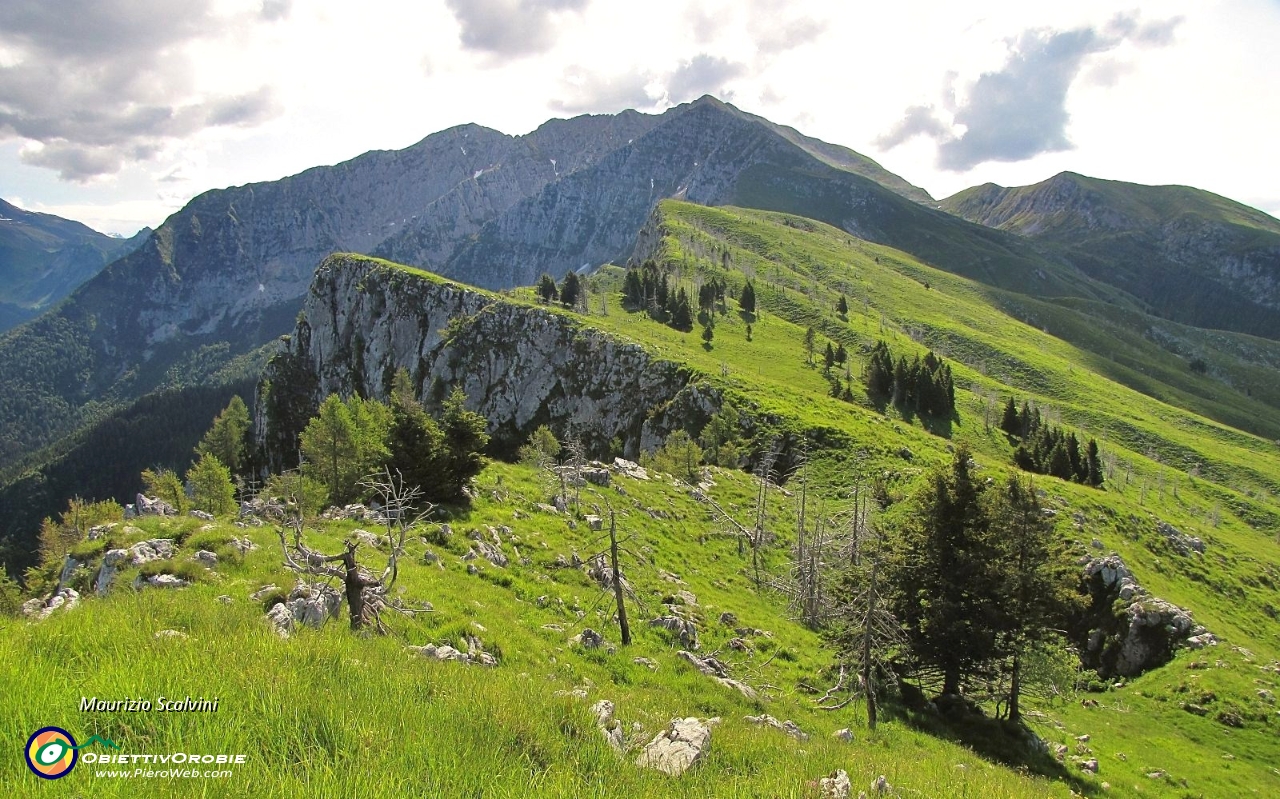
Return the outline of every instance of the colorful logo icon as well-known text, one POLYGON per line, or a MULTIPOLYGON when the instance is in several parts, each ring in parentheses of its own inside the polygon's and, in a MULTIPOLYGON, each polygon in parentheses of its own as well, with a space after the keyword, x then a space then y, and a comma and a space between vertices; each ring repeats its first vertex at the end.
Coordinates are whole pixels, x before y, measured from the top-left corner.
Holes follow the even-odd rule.
POLYGON ((45 779, 58 779, 70 773, 78 759, 77 747, 74 739, 70 733, 63 729, 55 726, 48 726, 34 732, 28 740, 25 750, 26 761, 29 768, 38 776, 45 779))

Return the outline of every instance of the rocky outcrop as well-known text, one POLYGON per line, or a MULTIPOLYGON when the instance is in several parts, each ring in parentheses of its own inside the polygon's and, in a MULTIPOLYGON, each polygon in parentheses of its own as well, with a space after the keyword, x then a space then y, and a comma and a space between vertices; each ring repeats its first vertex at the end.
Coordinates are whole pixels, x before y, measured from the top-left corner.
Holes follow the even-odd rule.
POLYGON ((106 594, 119 571, 129 560, 130 552, 124 549, 114 549, 104 553, 95 582, 95 592, 100 596, 106 594))
MULTIPOLYGON (((286 600, 274 604, 267 612, 267 620, 282 637, 287 637, 300 625, 317 629, 330 619, 337 618, 341 602, 341 596, 336 589, 324 584, 299 584, 291 591, 286 600)), ((269 586, 253 595, 254 599, 264 595, 275 586, 269 586)))
POLYGON ((39 621, 47 618, 56 611, 73 609, 79 604, 80 596, 75 590, 68 587, 58 588, 49 598, 35 598, 25 601, 21 608, 22 615, 35 621, 39 621))
POLYGON ((668 729, 655 737, 643 750, 637 760, 637 765, 658 770, 673 776, 678 776, 702 759, 710 744, 712 727, 719 722, 718 718, 703 720, 690 717, 672 721, 668 729))
POLYGON ((690 664, 700 673, 713 679, 724 686, 736 690, 745 697, 753 700, 758 698, 757 692, 750 686, 729 676, 728 667, 723 662, 712 656, 701 658, 687 651, 681 650, 677 652, 677 656, 690 664))
POLYGON ((1189 611, 1150 594, 1141 586, 1120 557, 1115 554, 1091 559, 1084 564, 1084 582, 1091 598, 1090 623, 1082 650, 1082 662, 1106 676, 1129 676, 1139 674, 1168 662, 1179 647, 1198 648, 1216 643, 1217 639, 1202 626, 1195 623, 1189 611))
POLYGON ((485 417, 498 447, 514 448, 539 424, 579 431, 590 449, 603 450, 617 436, 630 456, 658 445, 670 431, 707 419, 719 408, 720 393, 694 381, 692 374, 679 365, 656 358, 641 347, 588 328, 572 316, 504 301, 491 295, 363 257, 343 255, 328 258, 318 271, 289 351, 264 376, 276 386, 286 362, 310 373, 310 403, 330 393, 386 397, 396 369, 406 368, 425 397, 436 385, 457 386, 467 394, 467 406, 485 417))

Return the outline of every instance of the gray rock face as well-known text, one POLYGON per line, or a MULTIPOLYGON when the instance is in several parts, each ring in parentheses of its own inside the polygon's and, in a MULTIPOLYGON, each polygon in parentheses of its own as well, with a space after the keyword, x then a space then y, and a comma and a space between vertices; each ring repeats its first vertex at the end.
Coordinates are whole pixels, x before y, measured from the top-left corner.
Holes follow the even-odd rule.
POLYGON ((845 770, 840 769, 819 780, 819 791, 822 799, 850 799, 852 787, 849 776, 845 770))
POLYGON ((70 610, 78 606, 80 599, 79 593, 68 587, 58 589, 46 599, 35 598, 25 601, 21 608, 22 615, 35 621, 44 620, 56 611, 65 611, 70 610))
POLYGON ((139 516, 153 515, 170 516, 176 516, 177 512, 172 506, 162 500, 154 498, 149 498, 140 493, 137 494, 134 506, 135 513, 139 516))
POLYGON ((95 582, 95 592, 99 595, 105 595, 120 569, 130 559, 130 551, 123 549, 116 549, 105 552, 95 582))
POLYGON ((1151 595, 1141 587, 1118 555, 1090 559, 1085 565, 1083 573, 1095 610, 1106 609, 1101 616, 1105 622, 1090 632, 1081 658, 1087 665, 1096 668, 1105 676, 1114 675, 1129 676, 1138 674, 1168 662, 1177 648, 1184 645, 1194 649, 1217 643, 1216 637, 1194 621, 1189 611, 1151 595), (1113 614, 1110 609, 1118 607, 1123 609, 1113 614))
POLYGON ((728 676, 728 668, 724 663, 711 656, 701 658, 687 651, 681 650, 677 652, 677 656, 687 662, 702 674, 712 678, 724 686, 738 691, 748 699, 755 699, 759 696, 751 686, 728 676))
POLYGON ((747 723, 759 726, 766 726, 778 730, 799 741, 807 741, 810 736, 802 731, 793 721, 789 720, 782 722, 768 714, 757 716, 748 715, 743 718, 747 723))
POLYGON ((654 448, 672 430, 700 417, 705 420, 720 407, 719 393, 690 381, 689 373, 674 363, 658 360, 641 348, 580 325, 574 318, 548 311, 505 303, 491 296, 352 256, 333 256, 320 267, 304 307, 304 318, 290 344, 315 376, 315 401, 332 392, 346 395, 358 390, 367 396, 386 397, 394 370, 406 367, 425 394, 436 380, 459 387, 467 394, 467 407, 489 419, 489 431, 498 443, 521 443, 538 423, 579 431, 591 449, 605 449, 612 438, 620 437, 628 454, 654 448))
POLYGON ((152 539, 147 541, 139 542, 128 549, 131 565, 137 566, 157 560, 173 558, 175 550, 173 539, 152 539))
POLYGON ((1205 545, 1201 539, 1182 532, 1165 521, 1158 521, 1157 526, 1157 532, 1164 537, 1179 555, 1188 556, 1193 552, 1201 554, 1205 553, 1205 545))
POLYGON ((672 776, 678 776, 702 759, 711 742, 712 726, 719 722, 718 718, 703 720, 690 717, 671 722, 669 728, 655 737, 644 749, 637 760, 637 766, 656 769, 672 776))
POLYGON ((650 626, 662 628, 667 630, 674 634, 679 642, 688 649, 697 649, 698 645, 697 628, 693 622, 676 616, 663 616, 650 620, 650 626))

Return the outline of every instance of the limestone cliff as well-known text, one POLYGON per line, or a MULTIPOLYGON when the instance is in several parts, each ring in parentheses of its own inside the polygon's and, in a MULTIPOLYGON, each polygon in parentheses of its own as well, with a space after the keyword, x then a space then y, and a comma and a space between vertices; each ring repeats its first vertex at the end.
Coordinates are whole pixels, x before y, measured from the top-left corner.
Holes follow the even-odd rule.
POLYGON ((269 367, 264 379, 278 383, 289 361, 310 372, 302 381, 313 404, 329 393, 385 397, 396 369, 406 368, 425 397, 437 386, 459 386, 468 395, 468 407, 487 417, 497 448, 515 447, 536 425, 549 424, 559 433, 580 435, 590 449, 600 451, 618 437, 628 457, 652 448, 677 427, 697 426, 719 408, 720 392, 696 381, 696 375, 682 366, 656 358, 641 347, 589 327, 572 314, 522 304, 383 261, 340 253, 325 260, 316 272, 289 350, 269 367))

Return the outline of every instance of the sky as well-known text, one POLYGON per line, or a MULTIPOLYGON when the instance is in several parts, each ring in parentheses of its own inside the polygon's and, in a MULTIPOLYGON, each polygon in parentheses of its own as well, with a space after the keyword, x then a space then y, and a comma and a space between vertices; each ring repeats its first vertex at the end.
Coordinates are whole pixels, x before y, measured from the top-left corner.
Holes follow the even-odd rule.
POLYGON ((1137 183, 1194 185, 1280 216, 1280 58, 1280 0, 1163 0, 1151 3, 899 0, 892 3, 774 0, 618 2, 614 0, 78 0, 5 0, 0 6, 0 197, 24 208, 73 218, 112 235, 155 225, 205 190, 279 178, 376 149, 402 149, 439 130, 471 121, 517 136, 551 118, 634 109, 654 112, 708 94, 817 138, 856 149, 940 199, 977 183, 1026 186, 1065 170, 1137 183))

